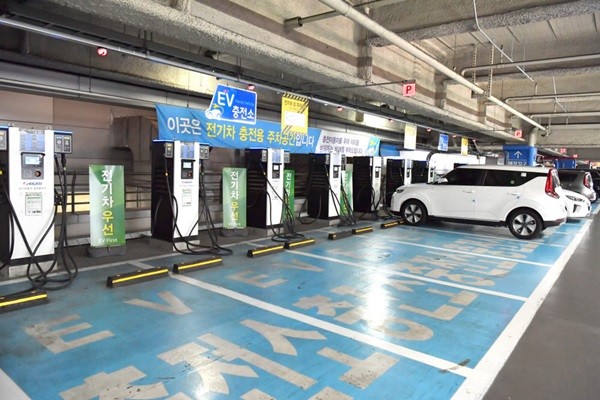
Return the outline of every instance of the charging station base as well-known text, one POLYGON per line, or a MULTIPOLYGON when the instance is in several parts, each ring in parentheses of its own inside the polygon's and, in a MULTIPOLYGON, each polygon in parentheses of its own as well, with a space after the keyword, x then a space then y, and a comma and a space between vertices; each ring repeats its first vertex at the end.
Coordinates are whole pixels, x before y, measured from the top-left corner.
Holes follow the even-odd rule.
POLYGON ((87 250, 87 254, 89 257, 96 258, 111 256, 122 256, 126 254, 126 244, 121 246, 97 247, 88 246, 87 250))
POLYGON ((222 228, 221 231, 221 236, 226 237, 247 237, 248 235, 248 229, 246 228, 232 229, 228 229, 222 228))

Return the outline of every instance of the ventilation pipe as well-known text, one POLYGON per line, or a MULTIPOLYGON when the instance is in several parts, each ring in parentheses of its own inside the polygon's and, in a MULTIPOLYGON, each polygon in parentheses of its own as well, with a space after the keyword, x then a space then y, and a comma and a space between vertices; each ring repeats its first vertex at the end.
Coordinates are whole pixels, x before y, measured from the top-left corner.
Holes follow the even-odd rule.
MULTIPOLYGON (((351 5, 342 0, 318 0, 322 3, 327 5, 346 17, 352 20, 364 28, 381 37, 403 50, 424 62, 436 70, 442 73, 451 79, 470 89, 477 94, 482 95, 485 91, 465 78, 455 72, 426 53, 420 50, 396 34, 380 25, 358 11, 354 10, 351 5)), ((518 117, 524 121, 543 131, 547 130, 541 125, 525 115, 494 97, 490 95, 486 99, 501 107, 513 115, 518 117)))

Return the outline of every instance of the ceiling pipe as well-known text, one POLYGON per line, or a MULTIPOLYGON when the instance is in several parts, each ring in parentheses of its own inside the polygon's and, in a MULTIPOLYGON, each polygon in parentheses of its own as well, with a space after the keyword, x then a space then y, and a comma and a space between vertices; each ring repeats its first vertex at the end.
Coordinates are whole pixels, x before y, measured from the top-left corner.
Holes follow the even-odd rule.
POLYGON ((531 66, 553 64, 570 62, 596 60, 600 58, 600 54, 589 54, 585 55, 571 56, 545 59, 540 59, 518 62, 492 64, 463 68, 460 73, 462 77, 471 72, 485 71, 523 66, 531 66))
POLYGON ((531 114, 530 117, 533 118, 566 118, 589 117, 600 117, 600 111, 591 111, 589 112, 572 112, 564 113, 566 112, 558 113, 547 113, 531 114))
MULTIPOLYGON (((507 58, 509 61, 513 62, 513 59, 509 55, 505 53, 503 49, 495 43, 493 39, 483 30, 479 23, 478 15, 477 10, 476 4, 476 0, 473 0, 473 4, 475 20, 477 28, 481 34, 483 34, 493 46, 499 50, 503 56, 507 58)), ((516 67, 520 72, 531 81, 534 82, 534 79, 526 73, 524 69, 519 66, 516 67)))
MULTIPOLYGON (((290 28, 296 28, 301 27, 305 24, 322 20, 334 17, 340 15, 338 11, 332 11, 305 17, 296 17, 284 20, 284 26, 290 28)), ((407 0, 375 0, 354 6, 355 9, 359 10, 363 10, 367 8, 373 9, 405 1, 407 0)))
MULTIPOLYGON (((342 15, 352 20, 366 29, 383 38, 410 54, 424 62, 438 71, 468 88, 477 94, 484 94, 485 91, 462 76, 419 49, 393 32, 378 24, 366 16, 355 10, 349 4, 342 0, 318 0, 322 3, 331 7, 342 15)), ((546 128, 517 110, 504 103, 500 100, 490 95, 487 99, 512 114, 545 132, 546 128)))
POLYGON ((517 96, 504 98, 505 103, 509 103, 513 102, 516 103, 542 103, 546 100, 556 100, 557 98, 564 102, 577 101, 593 101, 600 100, 600 92, 589 92, 585 93, 578 93, 552 94, 539 95, 523 96, 517 96))

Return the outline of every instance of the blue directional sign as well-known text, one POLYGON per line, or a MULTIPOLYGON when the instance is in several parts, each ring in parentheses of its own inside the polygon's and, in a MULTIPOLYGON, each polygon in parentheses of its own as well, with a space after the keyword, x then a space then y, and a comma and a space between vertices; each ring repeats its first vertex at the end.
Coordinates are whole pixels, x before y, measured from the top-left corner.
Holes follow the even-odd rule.
POLYGON ((440 133, 439 135, 438 150, 443 151, 448 151, 448 135, 446 134, 440 133))
POLYGON ((520 145, 504 145, 503 148, 507 155, 506 165, 535 165, 535 159, 537 154, 537 150, 534 146, 520 145))
POLYGON ((213 120, 236 122, 240 122, 254 125, 256 122, 256 112, 257 96, 256 92, 231 87, 223 85, 218 85, 216 90, 213 95, 209 108, 204 112, 207 118, 213 120))

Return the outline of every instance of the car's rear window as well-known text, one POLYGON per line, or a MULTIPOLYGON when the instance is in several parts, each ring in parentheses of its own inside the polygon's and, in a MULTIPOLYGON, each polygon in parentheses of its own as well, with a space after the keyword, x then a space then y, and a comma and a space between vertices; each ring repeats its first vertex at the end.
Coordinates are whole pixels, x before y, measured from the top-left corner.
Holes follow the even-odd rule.
POLYGON ((559 177, 561 182, 564 183, 568 183, 573 182, 577 179, 578 175, 578 173, 572 173, 566 172, 568 173, 563 172, 559 172, 559 177))
POLYGON ((527 182, 536 177, 545 175, 535 172, 512 171, 498 170, 487 170, 484 181, 484 186, 505 186, 510 187, 519 186, 527 182))

